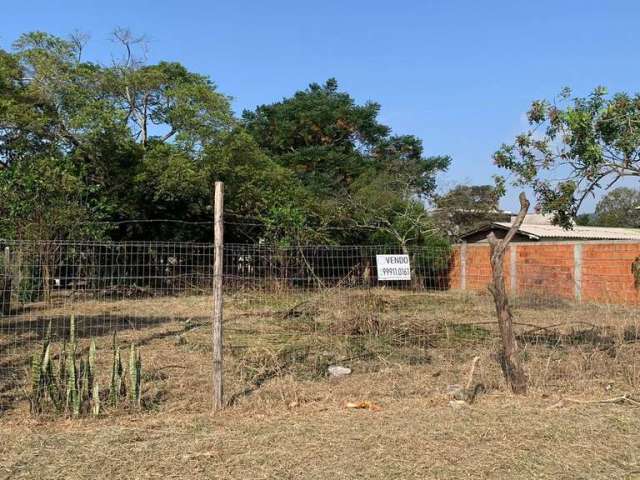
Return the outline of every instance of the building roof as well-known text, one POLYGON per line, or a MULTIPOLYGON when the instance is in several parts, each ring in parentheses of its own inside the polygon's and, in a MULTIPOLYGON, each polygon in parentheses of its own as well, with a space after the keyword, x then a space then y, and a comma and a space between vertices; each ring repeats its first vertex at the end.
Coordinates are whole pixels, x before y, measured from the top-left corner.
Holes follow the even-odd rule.
MULTIPOLYGON (((570 230, 564 229, 563 227, 546 224, 539 224, 535 222, 524 222, 517 233, 526 236, 533 240, 555 239, 570 240, 574 239, 579 240, 636 240, 640 241, 640 229, 599 227, 575 226, 570 230)), ((511 226, 511 222, 494 222, 466 235, 465 236, 495 229, 499 229, 508 230, 511 226)))

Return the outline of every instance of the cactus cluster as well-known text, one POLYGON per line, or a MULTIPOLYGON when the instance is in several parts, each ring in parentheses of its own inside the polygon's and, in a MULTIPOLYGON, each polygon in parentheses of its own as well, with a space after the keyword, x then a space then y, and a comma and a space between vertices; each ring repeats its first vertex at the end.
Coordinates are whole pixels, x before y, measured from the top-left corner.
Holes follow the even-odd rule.
MULTIPOLYGON (((77 349, 75 317, 72 315, 70 319, 69 341, 64 340, 60 349, 56 367, 53 360, 51 337, 51 321, 49 323, 42 346, 33 356, 31 366, 31 411, 36 414, 42 412, 48 403, 52 405, 55 412, 68 414, 74 417, 84 414, 98 415, 102 412, 101 393, 96 374, 96 343, 94 338, 91 339, 87 355, 77 360, 77 349)), ((119 348, 114 331, 112 347, 112 364, 111 381, 107 397, 109 406, 117 407, 121 401, 128 398, 130 407, 141 408, 141 389, 142 365, 140 353, 133 343, 130 347, 129 372, 129 393, 127 397, 126 376, 126 370, 122 362, 119 348)))

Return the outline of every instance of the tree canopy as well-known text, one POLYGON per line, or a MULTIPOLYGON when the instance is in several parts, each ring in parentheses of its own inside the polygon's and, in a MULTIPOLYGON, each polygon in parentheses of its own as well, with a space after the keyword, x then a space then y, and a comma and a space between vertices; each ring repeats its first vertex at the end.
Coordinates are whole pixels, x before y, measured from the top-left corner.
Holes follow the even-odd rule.
POLYGON ((465 233, 491 221, 500 221, 509 220, 509 216, 502 213, 499 208, 499 201, 501 194, 500 189, 492 185, 459 185, 443 194, 435 196, 433 201, 435 206, 434 215, 437 225, 451 237, 456 238, 465 233))
POLYGON ((118 239, 211 240, 211 185, 215 179, 226 182, 227 237, 234 241, 270 241, 290 243, 337 243, 383 241, 407 245, 427 242, 439 235, 423 205, 436 189, 436 175, 448 167, 450 159, 445 156, 425 156, 421 140, 411 135, 396 135, 378 120, 380 106, 373 102, 358 104, 349 94, 340 90, 335 79, 313 84, 283 100, 245 112, 240 119, 234 117, 229 100, 208 77, 190 71, 178 62, 146 63, 144 40, 121 28, 113 33, 119 51, 108 66, 87 60, 86 37, 79 35, 64 39, 40 31, 22 35, 9 50, 0 50, 0 193, 4 194, 0 209, 0 238, 39 238, 104 237, 118 239))
POLYGON ((516 184, 532 186, 542 212, 554 214, 556 222, 568 227, 585 199, 599 189, 608 190, 623 177, 640 177, 640 95, 616 94, 610 97, 604 88, 598 87, 588 97, 574 97, 569 89, 564 89, 556 101, 538 100, 533 102, 528 113, 530 129, 516 137, 513 143, 503 145, 494 155, 495 163, 515 174, 516 184))
POLYGON ((594 217, 592 220, 593 225, 611 227, 640 228, 640 191, 627 187, 619 187, 612 190, 600 200, 596 206, 594 217))
MULTIPOLYGON (((417 223, 428 222, 423 201, 435 191, 437 173, 447 170, 450 160, 447 156, 424 157, 421 140, 411 135, 392 135, 391 129, 378 121, 380 106, 372 101, 359 106, 349 94, 339 91, 336 79, 329 79, 322 85, 314 83, 304 90, 273 104, 259 106, 256 110, 243 112, 243 124, 258 144, 276 163, 292 172, 310 196, 311 211, 306 213, 306 225, 317 233, 326 228, 343 227, 343 233, 332 236, 338 241, 373 241, 373 229, 380 229, 398 221, 398 215, 417 223)), ((418 243, 424 239, 426 230, 421 229, 422 234, 416 235, 396 230, 387 237, 388 241, 418 243)), ((377 241, 383 241, 378 232, 377 241)))

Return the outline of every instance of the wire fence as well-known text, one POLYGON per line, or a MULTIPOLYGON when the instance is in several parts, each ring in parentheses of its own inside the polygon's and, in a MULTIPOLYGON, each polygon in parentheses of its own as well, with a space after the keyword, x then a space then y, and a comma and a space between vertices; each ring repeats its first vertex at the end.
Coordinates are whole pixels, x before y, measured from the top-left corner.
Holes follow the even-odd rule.
MULTIPOLYGON (((341 366, 362 374, 399 365, 416 367, 433 361, 433 348, 439 338, 446 338, 452 355, 470 342, 496 342, 492 301, 485 288, 491 279, 486 247, 408 248, 389 246, 287 246, 226 244, 223 252, 225 396, 228 404, 238 403, 271 378, 289 376, 309 380, 328 377, 331 366, 341 366), (400 276, 395 265, 384 267, 385 255, 408 259, 400 276)), ((149 409, 167 403, 187 411, 205 411, 210 404, 211 358, 211 322, 214 245, 202 243, 156 242, 35 242, 3 242, 0 260, 0 410, 28 405, 31 359, 47 337, 53 342, 52 358, 61 359, 66 345, 75 336, 78 357, 89 351, 93 339, 98 351, 101 385, 109 386, 114 342, 123 348, 135 343, 142 355, 144 378, 144 402, 149 409)), ((579 275, 575 250, 535 253, 521 244, 508 255, 507 282, 520 323, 538 328, 534 337, 520 337, 520 341, 546 341, 543 333, 556 323, 572 327, 591 324, 635 326, 637 337, 638 313, 632 249, 609 257, 581 251, 579 275), (621 304, 594 295, 592 303, 583 301, 590 289, 630 292, 621 304)))

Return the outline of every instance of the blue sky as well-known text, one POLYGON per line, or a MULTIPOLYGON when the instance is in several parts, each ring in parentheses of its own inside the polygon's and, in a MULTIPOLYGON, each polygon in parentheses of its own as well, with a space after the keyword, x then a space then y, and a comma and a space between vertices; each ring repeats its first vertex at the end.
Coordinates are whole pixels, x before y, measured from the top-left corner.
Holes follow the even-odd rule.
MULTIPOLYGON (((91 35, 86 57, 106 62, 116 48, 109 40, 109 34, 116 26, 127 27, 150 38, 149 62, 161 59, 180 61, 192 70, 209 75, 223 92, 233 97, 236 112, 280 99, 311 83, 337 77, 341 88, 351 93, 359 101, 374 100, 382 104, 381 119, 398 133, 412 133, 423 139, 427 154, 450 154, 454 160, 450 171, 439 178, 443 189, 462 182, 486 183, 497 170, 491 163, 491 153, 527 126, 523 117, 532 99, 553 97, 566 85, 580 95, 600 84, 614 91, 638 92, 640 35, 637 25, 640 14, 640 1, 516 1, 352 1, 325 0, 321 2, 290 1, 142 0, 79 1, 24 0, 3 6, 0 46, 7 48, 22 32, 39 29, 63 36, 78 29, 91 35)), ((510 191, 502 206, 516 209, 516 190, 510 191)))

